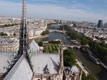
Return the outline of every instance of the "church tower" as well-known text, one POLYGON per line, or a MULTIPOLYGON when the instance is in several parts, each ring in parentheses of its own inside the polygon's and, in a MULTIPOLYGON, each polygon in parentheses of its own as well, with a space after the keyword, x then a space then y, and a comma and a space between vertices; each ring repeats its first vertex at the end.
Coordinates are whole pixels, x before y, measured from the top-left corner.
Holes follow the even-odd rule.
POLYGON ((27 23, 26 10, 26 0, 23 0, 23 4, 21 5, 23 5, 22 12, 22 16, 20 30, 20 39, 19 48, 19 52, 18 53, 19 57, 22 55, 24 55, 26 58, 29 64, 32 71, 33 71, 33 70, 30 57, 28 53, 29 46, 28 37, 27 23))
POLYGON ((22 12, 22 16, 20 30, 20 36, 19 40, 20 38, 19 49, 19 55, 21 55, 25 53, 27 53, 28 46, 27 42, 28 44, 28 38, 27 27, 26 14, 26 0, 23 0, 23 5, 22 12))

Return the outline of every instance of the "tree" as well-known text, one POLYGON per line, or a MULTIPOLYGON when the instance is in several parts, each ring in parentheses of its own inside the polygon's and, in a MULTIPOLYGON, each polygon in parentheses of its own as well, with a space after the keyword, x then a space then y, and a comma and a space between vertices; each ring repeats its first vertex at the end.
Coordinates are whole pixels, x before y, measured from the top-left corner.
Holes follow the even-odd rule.
POLYGON ((16 24, 10 24, 0 25, 0 28, 9 27, 16 25, 20 25, 18 24, 14 23, 16 24))
POLYGON ((50 33, 48 32, 50 31, 46 30, 42 32, 42 35, 46 35, 50 33))
POLYGON ((81 39, 81 44, 83 45, 87 45, 88 43, 88 42, 87 38, 83 37, 81 39))
POLYGON ((73 50, 72 49, 68 49, 64 51, 64 65, 67 66, 71 66, 76 64, 76 55, 75 55, 73 50))
POLYGON ((68 29, 68 25, 62 25, 61 24, 60 29, 63 30, 67 31, 68 29))
POLYGON ((0 36, 7 36, 7 34, 3 32, 2 33, 1 31, 0 36))
POLYGON ((73 23, 73 26, 76 27, 77 27, 76 23, 73 23))
POLYGON ((53 25, 58 23, 49 23, 48 25, 47 23, 47 28, 50 28, 52 24, 53 25))
POLYGON ((39 46, 43 46, 43 42, 41 40, 38 44, 39 46))

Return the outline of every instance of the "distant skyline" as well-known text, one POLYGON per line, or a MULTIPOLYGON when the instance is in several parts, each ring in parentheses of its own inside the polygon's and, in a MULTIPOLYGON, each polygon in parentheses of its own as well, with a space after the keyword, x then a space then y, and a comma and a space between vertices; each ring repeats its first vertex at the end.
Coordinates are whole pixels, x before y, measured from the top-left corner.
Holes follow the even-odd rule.
MULTIPOLYGON (((99 19, 104 20, 102 21, 107 22, 107 0, 27 0, 27 17, 36 18, 54 19, 70 20, 77 21, 85 21, 94 22, 98 22, 99 19)), ((21 17, 22 4, 22 0, 0 0, 0 16, 18 17, 21 17)))

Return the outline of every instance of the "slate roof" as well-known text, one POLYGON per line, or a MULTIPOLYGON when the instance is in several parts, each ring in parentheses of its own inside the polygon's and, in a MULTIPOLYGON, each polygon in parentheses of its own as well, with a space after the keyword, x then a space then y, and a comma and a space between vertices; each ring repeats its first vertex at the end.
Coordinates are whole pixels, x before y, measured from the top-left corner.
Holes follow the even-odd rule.
POLYGON ((78 68, 76 67, 78 66, 73 65, 75 66, 72 66, 71 70, 72 72, 76 72, 79 73, 80 72, 78 68))
POLYGON ((32 53, 37 53, 39 51, 39 47, 37 43, 33 40, 32 41, 29 46, 32 53))
POLYGON ((9 62, 11 62, 11 58, 13 58, 11 56, 15 53, 1 53, 0 51, 0 73, 5 73, 6 72, 9 65, 8 61, 9 62))
POLYGON ((32 78, 33 74, 29 65, 24 55, 22 55, 20 59, 18 61, 10 71, 4 79, 5 80, 32 80, 32 78))
MULTIPOLYGON (((32 41, 30 45, 30 49, 33 49, 32 55, 30 56, 31 58, 31 62, 33 66, 34 73, 37 74, 44 74, 45 72, 46 71, 50 73, 51 74, 57 74, 59 69, 60 58, 60 54, 54 54, 44 53, 46 54, 42 53, 37 53, 37 50, 39 50, 39 48, 36 42, 35 44, 35 41, 32 41)), ((26 58, 23 54, 20 58, 9 72, 4 79, 5 80, 32 80, 33 74, 33 73, 27 60, 26 59, 26 58)))
POLYGON ((42 54, 33 54, 31 58, 31 61, 33 65, 34 73, 37 74, 44 74, 44 70, 46 67, 46 65, 48 69, 50 74, 55 74, 59 72, 57 72, 59 67, 58 68, 60 61, 60 55, 58 54, 50 54, 46 53, 44 54, 40 53, 42 54))

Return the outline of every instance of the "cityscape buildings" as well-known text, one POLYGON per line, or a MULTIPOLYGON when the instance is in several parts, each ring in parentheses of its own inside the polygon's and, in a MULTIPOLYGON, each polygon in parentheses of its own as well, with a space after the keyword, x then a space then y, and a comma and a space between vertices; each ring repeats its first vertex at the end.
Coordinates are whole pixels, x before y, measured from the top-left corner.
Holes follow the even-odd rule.
MULTIPOLYGON (((39 46, 35 43, 34 39, 29 45, 27 25, 26 18, 27 20, 26 15, 26 0, 23 0, 23 13, 21 23, 19 39, 20 40, 19 43, 19 50, 16 55, 15 52, 12 58, 13 59, 9 59, 9 56, 11 55, 6 55, 10 53, 5 54, 5 53, 0 54, 1 57, 3 54, 4 58, 5 56, 7 61, 8 62, 4 61, 3 60, 4 64, 3 66, 0 66, 1 70, 5 71, 4 70, 5 68, 6 75, 4 72, 1 72, 0 79, 7 80, 63 80, 64 73, 63 75, 64 69, 63 50, 60 49, 58 54, 56 54, 40 53, 40 51, 39 46), (5 74, 5 76, 3 75, 5 74), (42 60, 44 61, 41 61, 42 60)), ((76 75, 74 79, 72 75, 72 80, 77 80, 76 75)), ((66 77, 67 74, 65 74, 65 80, 67 80, 66 77)), ((0 64, 2 64, 2 61, 0 61, 0 64)), ((68 79, 71 79, 71 77, 68 77, 68 79)), ((75 73, 74 71, 73 74, 75 73)), ((78 72, 79 74, 79 71, 78 72)))
POLYGON ((0 52, 10 52, 14 53, 14 52, 18 51, 19 47, 19 40, 18 40, 14 38, 6 37, 0 37, 0 52))
POLYGON ((104 21, 100 20, 98 22, 98 28, 103 28, 103 22, 104 21))
MULTIPOLYGON (((73 33, 74 37, 79 37, 82 41, 82 39, 87 42, 88 42, 86 38, 92 39, 93 41, 100 42, 102 46, 103 45, 105 46, 107 45, 101 43, 106 43, 107 43, 107 31, 103 26, 103 21, 99 19, 98 27, 96 23, 85 22, 75 22, 63 20, 56 20, 36 19, 27 19, 26 12, 26 0, 23 0, 22 16, 21 20, 20 18, 11 18, 1 17, 0 20, 0 32, 5 34, 6 32, 7 36, 0 36, 0 80, 82 80, 84 77, 89 78, 91 73, 82 61, 80 59, 82 58, 79 58, 81 53, 79 51, 85 48, 88 52, 91 52, 91 53, 92 54, 86 53, 90 55, 87 55, 88 57, 91 55, 95 60, 92 61, 95 62, 97 62, 97 66, 95 63, 90 63, 99 67, 99 65, 103 66, 103 68, 107 69, 107 67, 105 64, 104 65, 100 59, 93 56, 89 46, 88 44, 83 46, 79 40, 73 40, 73 37, 68 35, 68 31, 69 32, 73 33), (49 33, 58 33, 60 34, 56 35, 55 36, 56 39, 58 35, 59 36, 59 38, 52 41, 40 41, 40 42, 43 46, 37 45, 40 44, 35 42, 35 39, 43 37, 45 37, 41 35, 43 31, 47 31, 45 30, 50 31, 49 33), (64 65, 65 61, 64 58, 65 60, 64 52, 66 49, 75 51, 75 54, 69 57, 66 61, 70 61, 68 64, 69 64, 73 61, 76 63, 71 66, 66 66, 64 65), (59 29, 57 30, 53 30, 53 32, 48 28, 51 23, 55 29, 58 25, 59 29), (62 43, 55 45, 57 44, 52 45, 52 47, 48 46, 53 43, 55 42, 53 41, 59 41, 62 43), (51 53, 52 49, 56 49, 56 53, 51 53), (46 53, 46 45, 43 44, 48 44, 47 50, 48 49, 49 49, 46 53), (78 36, 85 36, 85 38, 81 38, 78 36), (62 31, 61 29, 61 25, 63 29, 62 31), (66 45, 65 41, 68 42, 66 45), (71 57, 73 59, 71 62, 71 57), (78 55, 79 52, 79 57, 76 55, 78 55), (79 33, 77 36, 75 35, 79 33), (59 35, 64 35, 62 36, 59 35)), ((68 55, 69 51, 65 53, 68 55)), ((85 61, 89 60, 88 62, 92 62, 88 59, 85 61)), ((104 51, 106 51, 106 48, 104 48, 104 51)), ((46 34, 46 36, 48 35, 50 34, 46 34)), ((74 52, 70 53, 73 54, 73 53, 74 52)), ((106 22, 105 25, 106 27, 106 22)))

